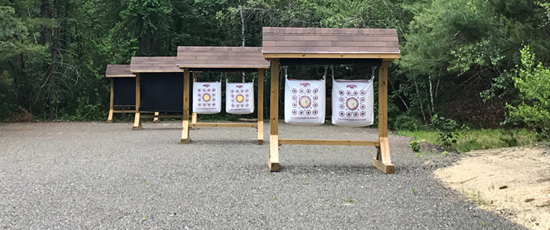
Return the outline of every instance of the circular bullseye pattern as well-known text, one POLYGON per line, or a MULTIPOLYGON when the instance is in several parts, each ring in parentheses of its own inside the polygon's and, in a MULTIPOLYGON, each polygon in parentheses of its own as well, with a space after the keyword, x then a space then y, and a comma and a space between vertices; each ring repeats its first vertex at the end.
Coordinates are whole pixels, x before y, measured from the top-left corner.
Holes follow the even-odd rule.
POLYGON ((311 99, 307 96, 302 96, 299 101, 299 105, 303 108, 308 108, 311 104, 312 103, 311 99))
POLYGON ((353 110, 357 109, 359 105, 359 101, 355 98, 351 97, 353 98, 348 98, 346 102, 346 106, 349 110, 353 110))
POLYGON ((238 94, 240 95, 237 95, 236 100, 237 102, 242 103, 244 100, 244 96, 242 94, 238 94))
POLYGON ((291 88, 292 96, 292 106, 293 110, 291 111, 292 115, 299 116, 315 116, 319 114, 319 112, 317 109, 319 105, 318 100, 319 102, 319 95, 318 97, 319 89, 317 88, 309 88, 304 87, 304 88, 291 88))
POLYGON ((202 97, 203 101, 207 102, 211 100, 211 95, 207 93, 204 93, 202 97))

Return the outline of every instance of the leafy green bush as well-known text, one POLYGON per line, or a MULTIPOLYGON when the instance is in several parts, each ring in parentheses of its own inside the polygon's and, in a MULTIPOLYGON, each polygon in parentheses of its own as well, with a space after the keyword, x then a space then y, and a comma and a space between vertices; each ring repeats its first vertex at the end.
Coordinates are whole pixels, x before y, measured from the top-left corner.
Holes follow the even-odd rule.
POLYGON ((540 61, 537 65, 535 62, 535 54, 530 52, 530 48, 526 46, 520 51, 521 55, 521 67, 517 66, 516 75, 514 78, 515 87, 519 89, 520 93, 521 104, 514 106, 507 104, 509 111, 508 119, 520 118, 529 128, 540 130, 541 138, 548 138, 550 130, 550 68, 544 68, 540 61))
POLYGON ((455 121, 451 119, 442 117, 444 116, 438 116, 436 113, 432 118, 432 123, 435 129, 439 131, 437 140, 438 144, 446 149, 450 149, 457 143, 460 133, 458 132, 459 124, 455 121))
POLYGON ((412 148, 411 149, 415 152, 419 152, 421 148, 420 145, 420 141, 416 140, 414 140, 410 142, 408 146, 412 148))
POLYGON ((391 127, 393 130, 401 130, 416 131, 422 128, 423 126, 422 122, 417 118, 414 116, 407 114, 401 114, 394 119, 392 124, 391 127))

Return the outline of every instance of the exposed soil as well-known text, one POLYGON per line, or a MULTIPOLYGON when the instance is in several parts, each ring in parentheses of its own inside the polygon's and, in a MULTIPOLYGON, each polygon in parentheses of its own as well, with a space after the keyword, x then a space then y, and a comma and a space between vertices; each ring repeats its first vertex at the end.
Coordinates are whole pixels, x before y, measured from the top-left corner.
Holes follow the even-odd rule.
POLYGON ((435 176, 440 179, 449 187, 459 191, 467 198, 478 204, 480 208, 494 212, 519 224, 531 229, 550 230, 550 146, 537 146, 535 147, 521 147, 476 151, 470 152, 467 157, 463 157, 455 164, 449 167, 439 169, 434 172, 435 176))

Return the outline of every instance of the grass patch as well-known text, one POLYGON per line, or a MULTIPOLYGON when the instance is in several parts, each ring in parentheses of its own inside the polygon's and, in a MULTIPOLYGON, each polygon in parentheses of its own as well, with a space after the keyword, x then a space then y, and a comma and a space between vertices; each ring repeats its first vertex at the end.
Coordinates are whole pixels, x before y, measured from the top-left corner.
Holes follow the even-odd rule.
POLYGON ((352 199, 344 199, 344 202, 349 203, 353 203, 356 201, 352 199))
MULTIPOLYGON (((463 130, 458 132, 459 134, 456 142, 449 150, 455 150, 461 152, 467 152, 472 150, 487 149, 531 145, 536 143, 536 133, 525 129, 517 130, 489 129, 480 129, 478 130, 463 130)), ((439 131, 423 131, 397 131, 398 135, 408 136, 421 141, 435 145, 441 145, 438 143, 439 131)))
POLYGON ((475 192, 472 191, 472 192, 462 189, 460 191, 463 196, 474 203, 479 206, 482 205, 488 205, 489 203, 485 200, 483 198, 480 192, 479 191, 475 192))

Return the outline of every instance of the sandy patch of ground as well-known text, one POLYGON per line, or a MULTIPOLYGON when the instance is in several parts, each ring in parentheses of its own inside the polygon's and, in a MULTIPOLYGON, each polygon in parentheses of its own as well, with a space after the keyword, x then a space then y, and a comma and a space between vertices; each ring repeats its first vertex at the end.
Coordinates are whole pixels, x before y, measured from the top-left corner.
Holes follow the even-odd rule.
POLYGON ((537 147, 527 148, 518 147, 470 152, 468 157, 464 157, 451 167, 443 168, 435 171, 435 176, 440 179, 449 187, 459 191, 469 199, 478 204, 480 208, 494 212, 530 229, 550 230, 550 146, 538 146, 537 147))

